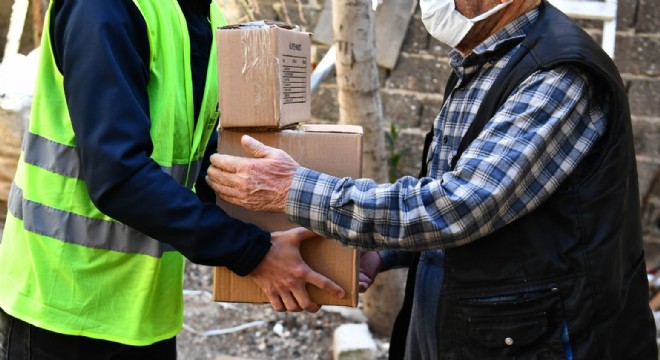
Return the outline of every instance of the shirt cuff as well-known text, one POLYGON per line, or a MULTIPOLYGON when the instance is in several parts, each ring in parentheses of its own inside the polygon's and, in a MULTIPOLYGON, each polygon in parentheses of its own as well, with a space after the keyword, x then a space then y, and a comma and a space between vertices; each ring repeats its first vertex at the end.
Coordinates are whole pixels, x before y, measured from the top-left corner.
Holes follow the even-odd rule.
POLYGON ((393 269, 401 268, 405 268, 413 265, 413 263, 416 253, 414 252, 387 249, 378 251, 381 261, 381 272, 393 269))
POLYGON ((289 221, 311 229, 323 236, 330 237, 329 224, 331 223, 330 218, 330 206, 332 194, 336 184, 340 179, 332 176, 317 172, 308 168, 300 167, 295 174, 289 192, 287 200, 286 209, 287 218, 289 221))
POLYGON ((381 267, 380 271, 386 271, 394 268, 398 266, 398 258, 396 250, 382 250, 377 252, 379 256, 381 261, 381 267))

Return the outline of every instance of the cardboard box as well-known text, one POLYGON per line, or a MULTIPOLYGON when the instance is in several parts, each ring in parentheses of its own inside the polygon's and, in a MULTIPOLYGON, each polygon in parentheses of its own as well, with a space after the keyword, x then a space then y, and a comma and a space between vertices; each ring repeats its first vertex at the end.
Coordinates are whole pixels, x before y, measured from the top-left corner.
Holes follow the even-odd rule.
MULTIPOLYGON (((362 163, 362 128, 358 126, 326 125, 303 125, 294 130, 270 131, 241 131, 224 129, 220 130, 218 153, 246 156, 240 144, 240 137, 246 133, 267 145, 282 149, 290 155, 302 166, 340 177, 360 178, 362 163)), ((346 292, 345 299, 340 299, 309 284, 307 290, 314 302, 324 305, 334 305, 357 306, 358 298, 357 282, 359 270, 357 249, 345 247, 336 241, 320 238, 304 241, 301 247, 301 255, 311 268, 321 273, 341 286, 346 292)), ((237 276, 226 268, 217 267, 214 272, 213 301, 234 302, 267 303, 268 299, 258 286, 250 278, 237 276)), ((240 207, 218 200, 218 205, 230 215, 246 222, 255 224, 268 232, 290 229, 298 226, 287 221, 285 214, 248 211, 240 207)))
POLYGON ((311 34, 295 30, 282 23, 260 22, 229 26, 217 29, 217 37, 220 123, 221 128, 262 128, 279 129, 311 120, 310 78, 311 34))

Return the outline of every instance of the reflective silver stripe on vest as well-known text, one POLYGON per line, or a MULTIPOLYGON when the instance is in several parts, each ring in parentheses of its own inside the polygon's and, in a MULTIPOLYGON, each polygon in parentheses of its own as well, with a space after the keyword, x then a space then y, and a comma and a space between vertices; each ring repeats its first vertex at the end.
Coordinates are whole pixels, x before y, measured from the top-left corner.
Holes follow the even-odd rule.
POLYGON ((82 179, 79 157, 75 147, 65 145, 26 131, 23 145, 24 157, 25 162, 64 176, 80 179, 82 179))
POLYGON ((190 176, 186 179, 186 175, 188 171, 188 165, 174 165, 171 167, 161 167, 163 171, 173 177, 180 184, 187 183, 183 185, 191 190, 194 185, 202 165, 201 161, 193 161, 190 165, 190 176))
POLYGON ((23 225, 26 230, 66 242, 97 249, 110 250, 128 254, 142 254, 158 258, 166 251, 174 251, 171 246, 153 239, 121 223, 89 218, 57 209, 25 199, 21 189, 13 183, 9 195, 8 208, 13 216, 23 221, 23 225))
MULTIPOLYGON (((42 168, 60 175, 79 179, 83 179, 81 168, 81 163, 77 152, 76 147, 61 144, 27 131, 23 146, 25 162, 42 168)), ((161 167, 163 171, 173 177, 179 184, 183 184, 188 180, 185 186, 191 189, 195 182, 201 167, 201 161, 193 161, 190 166, 190 175, 187 179, 188 166, 184 164, 178 164, 171 167, 161 167)))

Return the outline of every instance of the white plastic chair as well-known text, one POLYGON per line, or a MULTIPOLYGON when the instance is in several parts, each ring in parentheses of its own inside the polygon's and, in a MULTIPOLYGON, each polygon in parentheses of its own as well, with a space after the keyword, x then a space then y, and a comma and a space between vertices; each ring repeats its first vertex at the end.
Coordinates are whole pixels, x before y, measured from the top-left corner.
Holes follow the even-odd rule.
POLYGON ((12 10, 6 40, 4 56, 5 58, 18 53, 19 46, 24 24, 26 19, 29 1, 27 0, 15 0, 12 6, 12 10))
POLYGON ((548 1, 570 17, 577 19, 586 19, 603 21, 602 40, 601 46, 610 57, 614 59, 616 32, 617 10, 617 0, 592 1, 586 0, 550 0, 548 1))

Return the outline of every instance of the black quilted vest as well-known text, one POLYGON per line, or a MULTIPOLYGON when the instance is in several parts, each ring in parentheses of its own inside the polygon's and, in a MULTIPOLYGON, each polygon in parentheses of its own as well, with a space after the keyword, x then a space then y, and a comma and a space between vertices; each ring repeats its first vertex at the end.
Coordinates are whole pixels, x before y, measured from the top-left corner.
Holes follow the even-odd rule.
MULTIPOLYGON (((513 90, 534 71, 569 64, 580 68, 590 76, 598 100, 607 105, 608 128, 600 141, 555 193, 536 210, 485 237, 463 246, 446 250, 445 279, 438 311, 437 327, 440 359, 565 359, 561 339, 561 330, 567 323, 574 359, 657 359, 654 321, 648 305, 648 289, 641 235, 638 183, 629 108, 624 85, 613 62, 591 38, 561 12, 544 1, 541 5, 538 19, 486 97, 474 121, 459 147, 454 163, 513 90)), ((409 282, 406 300, 393 334, 390 359, 402 358, 412 286, 409 282)), ((407 281, 414 281, 414 270, 407 281)), ((451 91, 454 78, 446 88, 451 91)))

